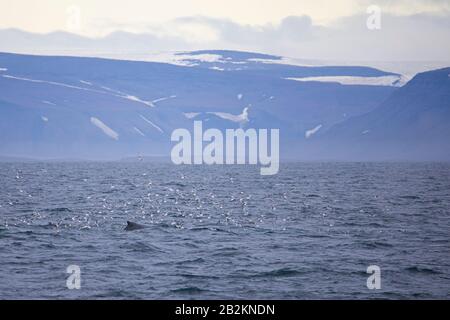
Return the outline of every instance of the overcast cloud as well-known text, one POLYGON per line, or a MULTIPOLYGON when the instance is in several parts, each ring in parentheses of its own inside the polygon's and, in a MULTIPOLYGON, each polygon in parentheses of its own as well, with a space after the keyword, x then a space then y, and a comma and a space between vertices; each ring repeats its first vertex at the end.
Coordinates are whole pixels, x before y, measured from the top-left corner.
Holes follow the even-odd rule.
POLYGON ((130 0, 130 5, 123 6, 123 2, 111 0, 107 6, 105 1, 84 1, 48 0, 44 1, 0 0, 0 28, 0 50, 33 53, 69 53, 92 54, 110 52, 118 53, 204 49, 232 49, 270 53, 291 57, 340 61, 408 61, 413 60, 448 61, 450 56, 450 0, 381 0, 375 1, 361 0, 317 1, 295 0, 229 1, 225 7, 224 2, 197 0, 183 1, 169 0, 158 6, 152 1, 130 0), (369 30, 365 24, 369 16, 366 10, 373 2, 381 7, 381 30, 369 30), (71 29, 64 11, 71 2, 77 4, 81 10, 80 27, 71 29), (9 27, 39 34, 31 35, 27 33, 14 31, 9 27), (27 18, 30 6, 35 10, 33 16, 27 18), (56 33, 44 34, 45 32, 65 31, 75 34, 56 33), (24 8, 28 8, 27 14, 19 15, 24 8))

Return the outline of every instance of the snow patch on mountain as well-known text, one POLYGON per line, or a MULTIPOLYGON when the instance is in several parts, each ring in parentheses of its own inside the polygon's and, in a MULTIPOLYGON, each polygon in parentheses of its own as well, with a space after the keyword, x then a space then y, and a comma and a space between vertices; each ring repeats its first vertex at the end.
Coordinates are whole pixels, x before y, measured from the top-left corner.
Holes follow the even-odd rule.
MULTIPOLYGON (((15 80, 26 81, 36 83, 41 83, 64 87, 73 89, 89 91, 97 91, 85 88, 67 84, 58 82, 50 81, 35 79, 20 77, 9 75, 2 75, 3 78, 11 79, 15 80)), ((100 92, 102 91, 98 91, 96 92, 100 92)))
POLYGON ((268 64, 273 64, 288 65, 292 66, 309 67, 314 67, 318 66, 318 64, 314 64, 308 63, 300 59, 291 58, 287 57, 281 57, 278 59, 271 59, 255 58, 251 58, 246 61, 268 64))
POLYGON ((389 75, 390 76, 370 77, 348 76, 324 76, 314 77, 292 78, 284 78, 287 80, 291 80, 303 82, 319 82, 334 83, 338 83, 342 85, 361 85, 384 86, 392 86, 399 87, 404 85, 409 79, 403 76, 389 75))
POLYGON ((189 113, 183 113, 184 116, 188 119, 192 119, 196 117, 202 113, 191 112, 187 112, 189 113))
POLYGON ((64 87, 72 89, 93 92, 103 94, 109 94, 119 98, 121 98, 129 100, 143 104, 147 106, 154 107, 154 104, 150 101, 146 101, 135 96, 131 95, 103 86, 101 88, 109 92, 107 92, 100 90, 82 87, 67 84, 58 82, 50 81, 35 79, 20 77, 9 75, 2 75, 3 78, 11 79, 15 80, 26 81, 36 83, 47 84, 64 87))
POLYGON ((224 112, 207 112, 208 114, 212 114, 216 116, 225 120, 228 120, 237 123, 243 124, 247 122, 249 122, 248 111, 248 107, 247 107, 243 110, 242 114, 236 115, 224 112))
POLYGON ((131 95, 127 95, 125 96, 119 96, 126 99, 127 99, 131 101, 138 102, 146 105, 150 107, 155 107, 155 105, 150 101, 146 101, 139 98, 135 96, 131 95))
POLYGON ((226 71, 224 70, 226 69, 222 68, 216 66, 211 67, 209 68, 210 70, 221 71, 226 71))
POLYGON ((179 66, 190 67, 194 67, 199 65, 199 63, 224 63, 226 62, 221 55, 217 54, 211 54, 207 53, 203 54, 191 54, 188 52, 160 52, 156 53, 145 54, 147 56, 138 58, 138 60, 142 60, 154 62, 166 63, 175 65, 179 66))
POLYGON ((185 53, 187 54, 179 54, 178 57, 182 60, 195 60, 201 62, 207 62, 211 63, 218 62, 225 62, 222 55, 216 54, 207 54, 209 53, 201 54, 197 54, 193 55, 189 54, 185 53))
POLYGON ((126 96, 127 94, 118 90, 116 90, 106 86, 100 86, 100 88, 105 90, 116 94, 122 96, 126 96))
POLYGON ((144 137, 145 137, 145 134, 140 130, 136 127, 133 128, 135 132, 136 132, 140 135, 144 137))
POLYGON ((91 117, 90 120, 92 124, 101 130, 102 130, 103 133, 109 137, 115 140, 118 140, 119 138, 119 134, 104 123, 99 119, 94 117, 91 117))
POLYGON ((93 84, 90 82, 82 80, 79 80, 80 83, 92 86, 93 84))
POLYGON ((140 115, 141 119, 142 119, 149 124, 154 128, 160 132, 160 133, 164 133, 164 131, 158 126, 151 121, 149 119, 142 115, 140 115))
POLYGON ((307 139, 311 137, 311 136, 315 134, 322 128, 322 124, 319 125, 314 128, 310 130, 307 130, 305 133, 305 138, 307 138, 307 139))
POLYGON ((141 103, 147 106, 151 107, 155 107, 155 106, 152 101, 146 101, 136 96, 122 92, 123 91, 116 90, 106 86, 101 86, 101 88, 108 91, 113 93, 113 95, 117 97, 122 98, 135 102, 141 103))
POLYGON ((177 97, 176 95, 172 95, 168 97, 164 97, 153 100, 152 103, 155 104, 159 102, 165 101, 166 100, 173 99, 177 97))

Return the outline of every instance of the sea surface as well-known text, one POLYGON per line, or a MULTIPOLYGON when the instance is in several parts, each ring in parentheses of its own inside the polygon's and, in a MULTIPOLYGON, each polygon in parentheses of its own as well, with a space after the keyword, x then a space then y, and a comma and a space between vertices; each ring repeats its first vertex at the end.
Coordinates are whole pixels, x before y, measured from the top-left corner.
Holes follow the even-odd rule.
POLYGON ((58 163, 0 163, 0 299, 423 299, 450 298, 450 163, 283 163, 277 176, 260 176, 258 166, 175 166, 171 164, 136 162, 76 162, 58 163), (367 286, 367 268, 373 264, 381 268, 381 290, 369 290, 367 286), (67 288, 68 265, 77 265, 80 269, 81 288, 73 291, 67 288), (123 231, 128 220, 148 226, 143 230, 123 231))

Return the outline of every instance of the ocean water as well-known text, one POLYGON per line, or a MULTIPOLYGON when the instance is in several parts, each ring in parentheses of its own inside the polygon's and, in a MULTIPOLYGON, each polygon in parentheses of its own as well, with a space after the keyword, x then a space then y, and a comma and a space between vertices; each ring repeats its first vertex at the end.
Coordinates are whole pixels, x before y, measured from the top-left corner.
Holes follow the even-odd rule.
POLYGON ((0 299, 324 299, 417 299, 450 298, 450 164, 428 163, 282 163, 278 176, 264 177, 259 175, 259 168, 250 166, 175 166, 171 164, 142 163, 4 163, 0 164, 0 299), (81 289, 69 290, 66 285, 68 265, 79 265, 81 272, 81 289), (381 290, 369 290, 366 285, 369 265, 378 265, 381 270, 381 290), (146 225, 144 230, 124 231, 127 220, 146 225))

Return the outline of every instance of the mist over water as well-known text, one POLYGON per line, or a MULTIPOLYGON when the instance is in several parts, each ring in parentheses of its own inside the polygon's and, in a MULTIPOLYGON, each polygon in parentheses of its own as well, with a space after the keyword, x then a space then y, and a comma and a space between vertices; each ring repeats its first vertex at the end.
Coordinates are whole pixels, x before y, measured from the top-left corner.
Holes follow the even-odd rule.
POLYGON ((175 166, 171 164, 74 162, 70 163, 0 163, 0 298, 18 298, 207 299, 300 299, 345 298, 450 298, 450 163, 281 163, 279 175, 261 177, 258 166, 175 166), (366 288, 366 270, 371 264, 381 267, 382 290, 372 291, 366 288), (66 286, 66 267, 74 264, 81 267, 81 290, 68 290, 66 286), (127 220, 148 226, 144 229, 131 232, 124 231, 127 220))

